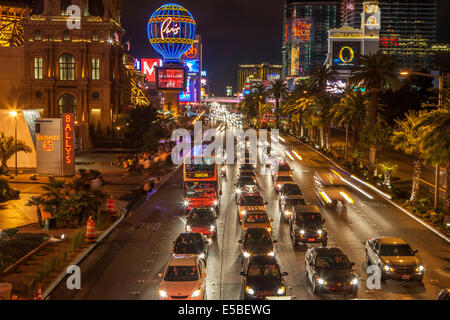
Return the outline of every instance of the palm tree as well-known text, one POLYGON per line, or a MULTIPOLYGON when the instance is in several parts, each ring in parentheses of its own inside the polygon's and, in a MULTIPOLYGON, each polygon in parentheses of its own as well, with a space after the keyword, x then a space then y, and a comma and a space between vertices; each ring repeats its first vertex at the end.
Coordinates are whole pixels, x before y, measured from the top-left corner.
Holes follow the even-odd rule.
POLYGON ((426 128, 427 130, 424 137, 424 147, 427 151, 427 153, 434 155, 435 161, 439 163, 446 163, 446 183, 445 206, 445 213, 448 217, 450 213, 450 105, 448 102, 444 108, 429 113, 421 119, 417 125, 420 128, 426 128))
MULTIPOLYGON (((368 95, 360 91, 354 91, 351 87, 345 94, 339 103, 335 104, 330 111, 333 122, 340 126, 345 125, 346 129, 346 137, 345 158, 348 163, 348 133, 350 126, 353 133, 353 155, 358 155, 359 151, 360 131, 367 118, 367 111, 369 107, 368 95)), ((354 159, 354 162, 359 163, 359 159, 354 159)))
POLYGON ((262 125, 262 105, 266 103, 267 93, 263 84, 262 83, 258 83, 254 88, 254 94, 253 96, 258 107, 258 111, 259 127, 260 129, 262 125))
POLYGON ((272 87, 269 91, 268 94, 274 98, 276 102, 275 114, 276 116, 276 122, 277 128, 279 128, 280 108, 280 99, 282 99, 286 96, 288 91, 286 85, 283 80, 279 79, 272 81, 272 87))
POLYGON ((384 175, 384 180, 383 184, 387 186, 391 186, 391 180, 392 176, 398 169, 398 165, 394 163, 390 162, 382 162, 377 165, 377 168, 380 173, 384 175))
POLYGON ((42 200, 40 196, 34 196, 30 198, 29 198, 28 202, 24 205, 29 206, 36 206, 36 215, 38 219, 39 225, 42 229, 43 225, 42 220, 42 215, 40 207, 41 203, 42 205, 42 200))
MULTIPOLYGON (((353 71, 350 80, 351 83, 357 86, 366 88, 369 92, 371 100, 369 130, 369 132, 374 132, 377 121, 378 97, 380 93, 389 90, 395 91, 400 87, 400 82, 397 73, 398 64, 396 58, 393 56, 377 52, 377 53, 361 57, 359 66, 353 71)), ((375 170, 376 154, 376 148, 375 141, 371 140, 369 151, 369 173, 373 176, 375 170)))
POLYGON ((405 114, 405 119, 401 121, 395 120, 396 124, 391 141, 394 147, 394 149, 403 151, 406 154, 414 156, 414 161, 412 183, 412 187, 410 201, 413 205, 417 201, 419 193, 420 180, 425 159, 424 138, 429 128, 418 126, 422 118, 426 116, 427 112, 425 111, 416 112, 411 110, 405 114))
POLYGON ((321 93, 325 93, 327 88, 327 83, 328 81, 332 81, 336 78, 337 73, 332 66, 326 65, 319 65, 314 71, 312 75, 312 79, 317 86, 319 92, 321 93))
POLYGON ((32 149, 26 145, 24 141, 18 140, 16 145, 14 137, 10 136, 6 136, 3 132, 0 132, 0 160, 2 169, 8 171, 7 161, 15 154, 18 152, 32 153, 32 149))

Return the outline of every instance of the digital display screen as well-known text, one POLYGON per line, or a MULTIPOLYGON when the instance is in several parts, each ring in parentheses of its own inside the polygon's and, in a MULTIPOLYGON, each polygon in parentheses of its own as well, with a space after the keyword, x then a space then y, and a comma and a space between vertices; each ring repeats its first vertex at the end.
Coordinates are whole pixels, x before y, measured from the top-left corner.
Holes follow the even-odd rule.
POLYGON ((184 60, 184 62, 188 68, 188 72, 191 73, 199 73, 200 71, 200 69, 199 60, 184 60))
POLYGON ((158 89, 169 89, 184 90, 185 86, 186 73, 184 68, 157 68, 157 85, 158 89))
POLYGON ((357 66, 358 61, 360 57, 361 49, 361 43, 359 42, 341 41, 333 42, 333 53, 332 58, 333 66, 337 69, 351 69, 357 66))

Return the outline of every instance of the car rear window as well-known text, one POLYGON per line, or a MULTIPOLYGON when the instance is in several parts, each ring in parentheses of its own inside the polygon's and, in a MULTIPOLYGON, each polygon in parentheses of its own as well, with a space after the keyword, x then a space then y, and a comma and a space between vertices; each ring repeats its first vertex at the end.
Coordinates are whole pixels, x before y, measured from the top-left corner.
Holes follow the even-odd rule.
POLYGON ((298 185, 294 184, 285 184, 282 188, 282 192, 287 195, 300 195, 302 194, 300 189, 298 185))
POLYGON ((269 222, 269 220, 267 214, 248 214, 245 220, 246 223, 264 223, 269 222))
POLYGON ((172 281, 176 282, 181 281, 195 281, 199 279, 199 274, 196 266, 170 266, 168 269, 164 278, 165 281, 172 281))
POLYGON ((262 197, 258 196, 245 196, 247 197, 243 197, 241 201, 241 206, 264 206, 264 202, 262 197))
POLYGON ((279 176, 277 179, 277 181, 293 181, 292 178, 293 177, 287 176, 279 176))

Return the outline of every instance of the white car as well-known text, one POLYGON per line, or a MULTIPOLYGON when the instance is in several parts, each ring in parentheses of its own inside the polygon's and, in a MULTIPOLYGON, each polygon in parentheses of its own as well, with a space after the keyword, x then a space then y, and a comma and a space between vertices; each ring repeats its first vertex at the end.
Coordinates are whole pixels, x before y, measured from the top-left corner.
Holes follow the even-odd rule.
POLYGON ((158 274, 162 278, 158 292, 159 298, 161 300, 203 300, 205 295, 206 287, 206 269, 203 260, 197 255, 173 255, 170 259, 163 274, 158 274))

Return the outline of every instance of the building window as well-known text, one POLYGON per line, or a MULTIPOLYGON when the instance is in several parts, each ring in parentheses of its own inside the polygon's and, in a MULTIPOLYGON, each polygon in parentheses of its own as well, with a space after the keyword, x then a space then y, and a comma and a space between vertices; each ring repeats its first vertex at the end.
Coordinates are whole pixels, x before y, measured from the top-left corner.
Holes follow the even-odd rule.
POLYGON ((39 30, 35 30, 34 33, 34 40, 38 41, 42 40, 41 31, 39 30))
POLYGON ((70 41, 70 31, 68 30, 64 30, 64 35, 63 40, 66 41, 70 41))
POLYGON ((98 58, 92 58, 91 61, 91 76, 92 80, 100 80, 100 59, 98 58))
POLYGON ((99 36, 97 31, 94 31, 92 36, 92 40, 95 41, 99 41, 99 36))
POLYGON ((64 113, 73 113, 76 120, 77 116, 77 101, 75 97, 73 95, 69 94, 65 94, 59 99, 58 103, 60 112, 59 117, 62 117, 63 112, 64 113))
POLYGON ((41 57, 35 57, 34 60, 34 79, 39 80, 43 79, 43 58, 41 57))
POLYGON ((69 54, 66 53, 61 56, 59 60, 60 78, 60 80, 65 80, 63 81, 71 80, 75 80, 75 59, 73 55, 69 54))
POLYGON ((61 8, 61 15, 66 16, 68 16, 69 15, 67 11, 67 10, 72 4, 72 0, 60 0, 61 5, 60 10, 61 8))

